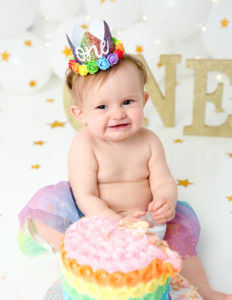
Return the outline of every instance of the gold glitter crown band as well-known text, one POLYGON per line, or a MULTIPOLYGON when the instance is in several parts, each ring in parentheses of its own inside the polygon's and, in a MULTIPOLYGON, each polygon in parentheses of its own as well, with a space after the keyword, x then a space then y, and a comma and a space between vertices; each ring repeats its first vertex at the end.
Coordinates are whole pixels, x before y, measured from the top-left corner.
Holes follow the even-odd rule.
POLYGON ((74 26, 71 40, 67 34, 67 39, 73 55, 69 61, 69 68, 74 72, 82 76, 89 74, 94 74, 100 70, 106 70, 113 66, 117 64, 120 59, 122 59, 125 50, 122 42, 112 37, 108 24, 104 20, 102 21, 96 19, 92 21, 89 32, 85 31, 80 27, 76 25, 74 26))

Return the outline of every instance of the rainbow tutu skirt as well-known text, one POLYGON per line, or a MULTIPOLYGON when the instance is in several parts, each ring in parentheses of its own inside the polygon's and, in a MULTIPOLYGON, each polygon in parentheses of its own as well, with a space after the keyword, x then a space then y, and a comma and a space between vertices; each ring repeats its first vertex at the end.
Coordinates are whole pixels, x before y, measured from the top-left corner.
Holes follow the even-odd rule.
MULTIPOLYGON (((43 242, 33 231, 33 220, 37 221, 63 234, 67 228, 73 223, 78 220, 84 215, 77 206, 69 183, 61 181, 57 184, 44 187, 39 190, 19 213, 20 229, 17 237, 19 246, 23 253, 30 256, 35 256, 47 251, 46 243, 43 242)), ((176 207, 176 214, 174 219, 167 223, 167 229, 164 238, 168 243, 169 247, 173 250, 177 251, 181 256, 183 258, 196 255, 196 246, 198 242, 200 233, 200 227, 198 219, 194 211, 187 202, 178 201, 176 207)))

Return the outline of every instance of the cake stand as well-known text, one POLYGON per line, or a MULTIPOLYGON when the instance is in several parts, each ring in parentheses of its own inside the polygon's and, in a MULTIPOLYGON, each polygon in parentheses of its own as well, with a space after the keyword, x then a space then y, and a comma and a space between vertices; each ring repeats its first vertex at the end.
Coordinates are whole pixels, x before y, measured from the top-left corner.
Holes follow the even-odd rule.
MULTIPOLYGON (((197 292, 196 288, 195 288, 182 276, 178 274, 171 281, 171 290, 170 294, 171 300, 203 300, 203 299, 197 292)), ((64 300, 62 294, 62 287, 61 282, 62 281, 58 280, 50 287, 43 299, 44 300, 64 300)))

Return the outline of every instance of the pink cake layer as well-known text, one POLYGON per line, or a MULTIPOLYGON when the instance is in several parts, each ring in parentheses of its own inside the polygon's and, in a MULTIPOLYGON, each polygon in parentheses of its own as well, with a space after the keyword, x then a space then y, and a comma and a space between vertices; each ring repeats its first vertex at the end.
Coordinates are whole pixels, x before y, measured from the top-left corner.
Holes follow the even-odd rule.
POLYGON ((133 234, 128 229, 118 227, 118 222, 105 218, 101 218, 92 216, 82 218, 77 222, 73 223, 68 229, 65 234, 64 243, 64 249, 67 253, 68 258, 77 260, 78 264, 91 266, 93 270, 103 269, 110 273, 117 272, 121 272, 125 273, 142 269, 148 266, 153 260, 158 259, 162 260, 164 262, 170 262, 177 271, 180 267, 180 259, 178 254, 167 249, 165 251, 153 245, 146 234, 143 235, 133 234))

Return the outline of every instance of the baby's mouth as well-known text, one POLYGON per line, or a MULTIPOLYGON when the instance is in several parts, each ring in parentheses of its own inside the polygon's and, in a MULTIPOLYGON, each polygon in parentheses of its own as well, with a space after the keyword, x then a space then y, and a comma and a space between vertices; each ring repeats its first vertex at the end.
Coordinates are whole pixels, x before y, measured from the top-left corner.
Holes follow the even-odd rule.
POLYGON ((117 129, 124 128, 128 126, 129 124, 130 123, 126 123, 124 124, 118 124, 111 126, 108 127, 110 128, 112 128, 115 129, 113 128, 117 129))

